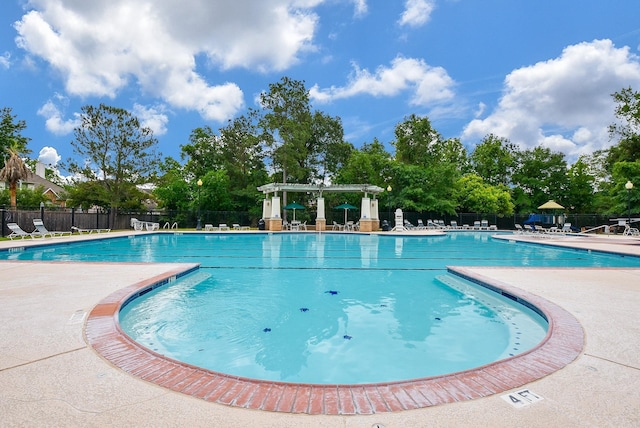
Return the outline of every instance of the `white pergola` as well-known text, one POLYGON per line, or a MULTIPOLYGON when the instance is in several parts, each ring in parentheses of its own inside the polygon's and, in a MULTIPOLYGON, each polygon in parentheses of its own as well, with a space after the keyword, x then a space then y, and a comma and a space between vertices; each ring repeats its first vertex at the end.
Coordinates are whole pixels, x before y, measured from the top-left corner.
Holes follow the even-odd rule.
POLYGON ((369 184, 336 184, 328 185, 320 184, 316 185, 312 184, 282 183, 270 183, 256 188, 266 196, 263 202, 263 216, 268 226, 269 230, 281 230, 282 224, 280 197, 277 192, 298 192, 313 193, 317 198, 317 207, 316 230, 324 230, 326 226, 325 207, 323 195, 324 192, 344 193, 363 193, 361 208, 360 224, 361 230, 370 231, 374 228, 377 228, 379 223, 378 208, 378 201, 375 197, 385 190, 381 187, 369 184), (371 194, 373 198, 368 197, 371 194))

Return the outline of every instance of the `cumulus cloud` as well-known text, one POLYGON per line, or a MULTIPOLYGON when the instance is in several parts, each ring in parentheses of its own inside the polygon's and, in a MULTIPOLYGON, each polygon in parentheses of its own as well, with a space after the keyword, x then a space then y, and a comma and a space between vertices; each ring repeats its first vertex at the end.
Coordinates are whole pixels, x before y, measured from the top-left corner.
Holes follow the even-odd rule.
POLYGON ((559 57, 513 71, 506 77, 502 96, 497 107, 488 117, 471 121, 464 129, 463 139, 481 138, 490 133, 509 139, 524 148, 542 145, 573 157, 610 146, 607 128, 614 120, 615 103, 610 95, 628 86, 635 87, 640 84, 640 59, 629 51, 628 47, 616 48, 610 40, 595 40, 566 47, 559 57))
MULTIPOLYGON (((55 135, 66 135, 71 133, 73 129, 80 125, 81 121, 79 114, 75 113, 73 119, 64 119, 64 112, 57 106, 53 100, 49 100, 38 110, 37 114, 45 118, 45 125, 46 129, 55 135)), ((57 95, 56 97, 59 102, 65 103, 66 99, 57 95)))
MULTIPOLYGON (((17 43, 32 56, 42 58, 63 76, 68 93, 72 95, 114 97, 131 83, 138 84, 145 93, 162 99, 172 106, 197 111, 206 119, 224 121, 244 107, 242 90, 235 84, 228 82, 207 82, 198 71, 196 57, 207 57, 210 66, 225 70, 236 68, 264 71, 281 71, 296 63, 304 52, 314 49, 312 41, 319 17, 311 10, 324 0, 237 0, 233 2, 190 0, 177 1, 173 0, 99 0, 85 1, 31 0, 30 9, 15 25, 18 32, 17 43)), ((355 5, 367 4, 362 0, 355 5)))
POLYGON ((61 159, 61 157, 58 153, 56 149, 52 147, 45 146, 41 149, 39 153, 38 160, 45 165, 52 167, 55 167, 61 159))
POLYGON ((444 69, 440 67, 431 67, 422 60, 411 58, 396 57, 391 63, 390 67, 379 67, 374 74, 353 64, 354 70, 347 85, 342 87, 333 86, 326 89, 321 89, 315 84, 310 90, 310 98, 318 102, 328 102, 339 99, 348 98, 363 94, 379 97, 388 97, 395 96, 404 91, 412 91, 410 102, 411 105, 423 106, 452 99, 454 95, 453 88, 454 82, 444 69))
POLYGON ((142 127, 150 128, 156 136, 164 135, 167 131, 168 118, 165 107, 161 105, 151 107, 147 107, 136 103, 134 104, 132 114, 137 117, 142 127))
POLYGON ((435 0, 406 0, 405 4, 405 8, 398 22, 400 26, 418 27, 428 22, 435 7, 435 0))

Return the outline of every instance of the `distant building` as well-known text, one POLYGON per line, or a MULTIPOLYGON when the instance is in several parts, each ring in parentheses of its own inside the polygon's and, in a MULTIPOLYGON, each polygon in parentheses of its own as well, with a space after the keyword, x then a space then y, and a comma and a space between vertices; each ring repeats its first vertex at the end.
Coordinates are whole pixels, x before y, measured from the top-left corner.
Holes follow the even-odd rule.
MULTIPOLYGON (((45 165, 39 162, 36 165, 36 173, 30 172, 28 177, 24 180, 23 180, 18 184, 18 188, 34 190, 40 186, 44 188, 43 194, 49 199, 50 203, 59 207, 66 207, 66 200, 64 197, 64 189, 60 186, 50 181, 45 178, 45 165)), ((9 184, 4 182, 0 182, 0 190, 9 189, 9 184)))

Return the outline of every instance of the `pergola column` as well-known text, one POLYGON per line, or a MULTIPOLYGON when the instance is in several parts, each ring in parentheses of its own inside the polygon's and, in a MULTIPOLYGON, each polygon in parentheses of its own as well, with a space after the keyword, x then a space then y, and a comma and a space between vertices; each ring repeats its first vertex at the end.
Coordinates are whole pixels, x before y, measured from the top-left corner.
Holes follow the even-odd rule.
POLYGON ((322 231, 326 230, 325 206, 325 201, 323 197, 317 197, 317 212, 316 225, 315 227, 316 231, 322 231))
POLYGON ((271 214, 269 218, 266 222, 268 230, 273 231, 282 231, 282 219, 280 215, 281 205, 279 196, 274 196, 271 200, 271 214))
POLYGON ((373 229, 373 220, 371 217, 371 199, 366 195, 362 198, 361 205, 361 210, 360 227, 360 231, 367 232, 371 232, 373 229))

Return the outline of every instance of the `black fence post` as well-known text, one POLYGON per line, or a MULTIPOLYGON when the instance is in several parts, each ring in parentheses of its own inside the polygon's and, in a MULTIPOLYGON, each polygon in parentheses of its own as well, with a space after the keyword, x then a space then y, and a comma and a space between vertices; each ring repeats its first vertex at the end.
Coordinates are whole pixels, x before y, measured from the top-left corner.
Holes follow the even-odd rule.
POLYGON ((75 207, 72 207, 71 210, 71 223, 72 231, 75 224, 75 207))
POLYGON ((0 224, 1 222, 0 233, 3 238, 5 235, 5 231, 4 233, 5 227, 5 209, 3 208, 1 209, 0 210, 0 215, 1 217, 0 224))

